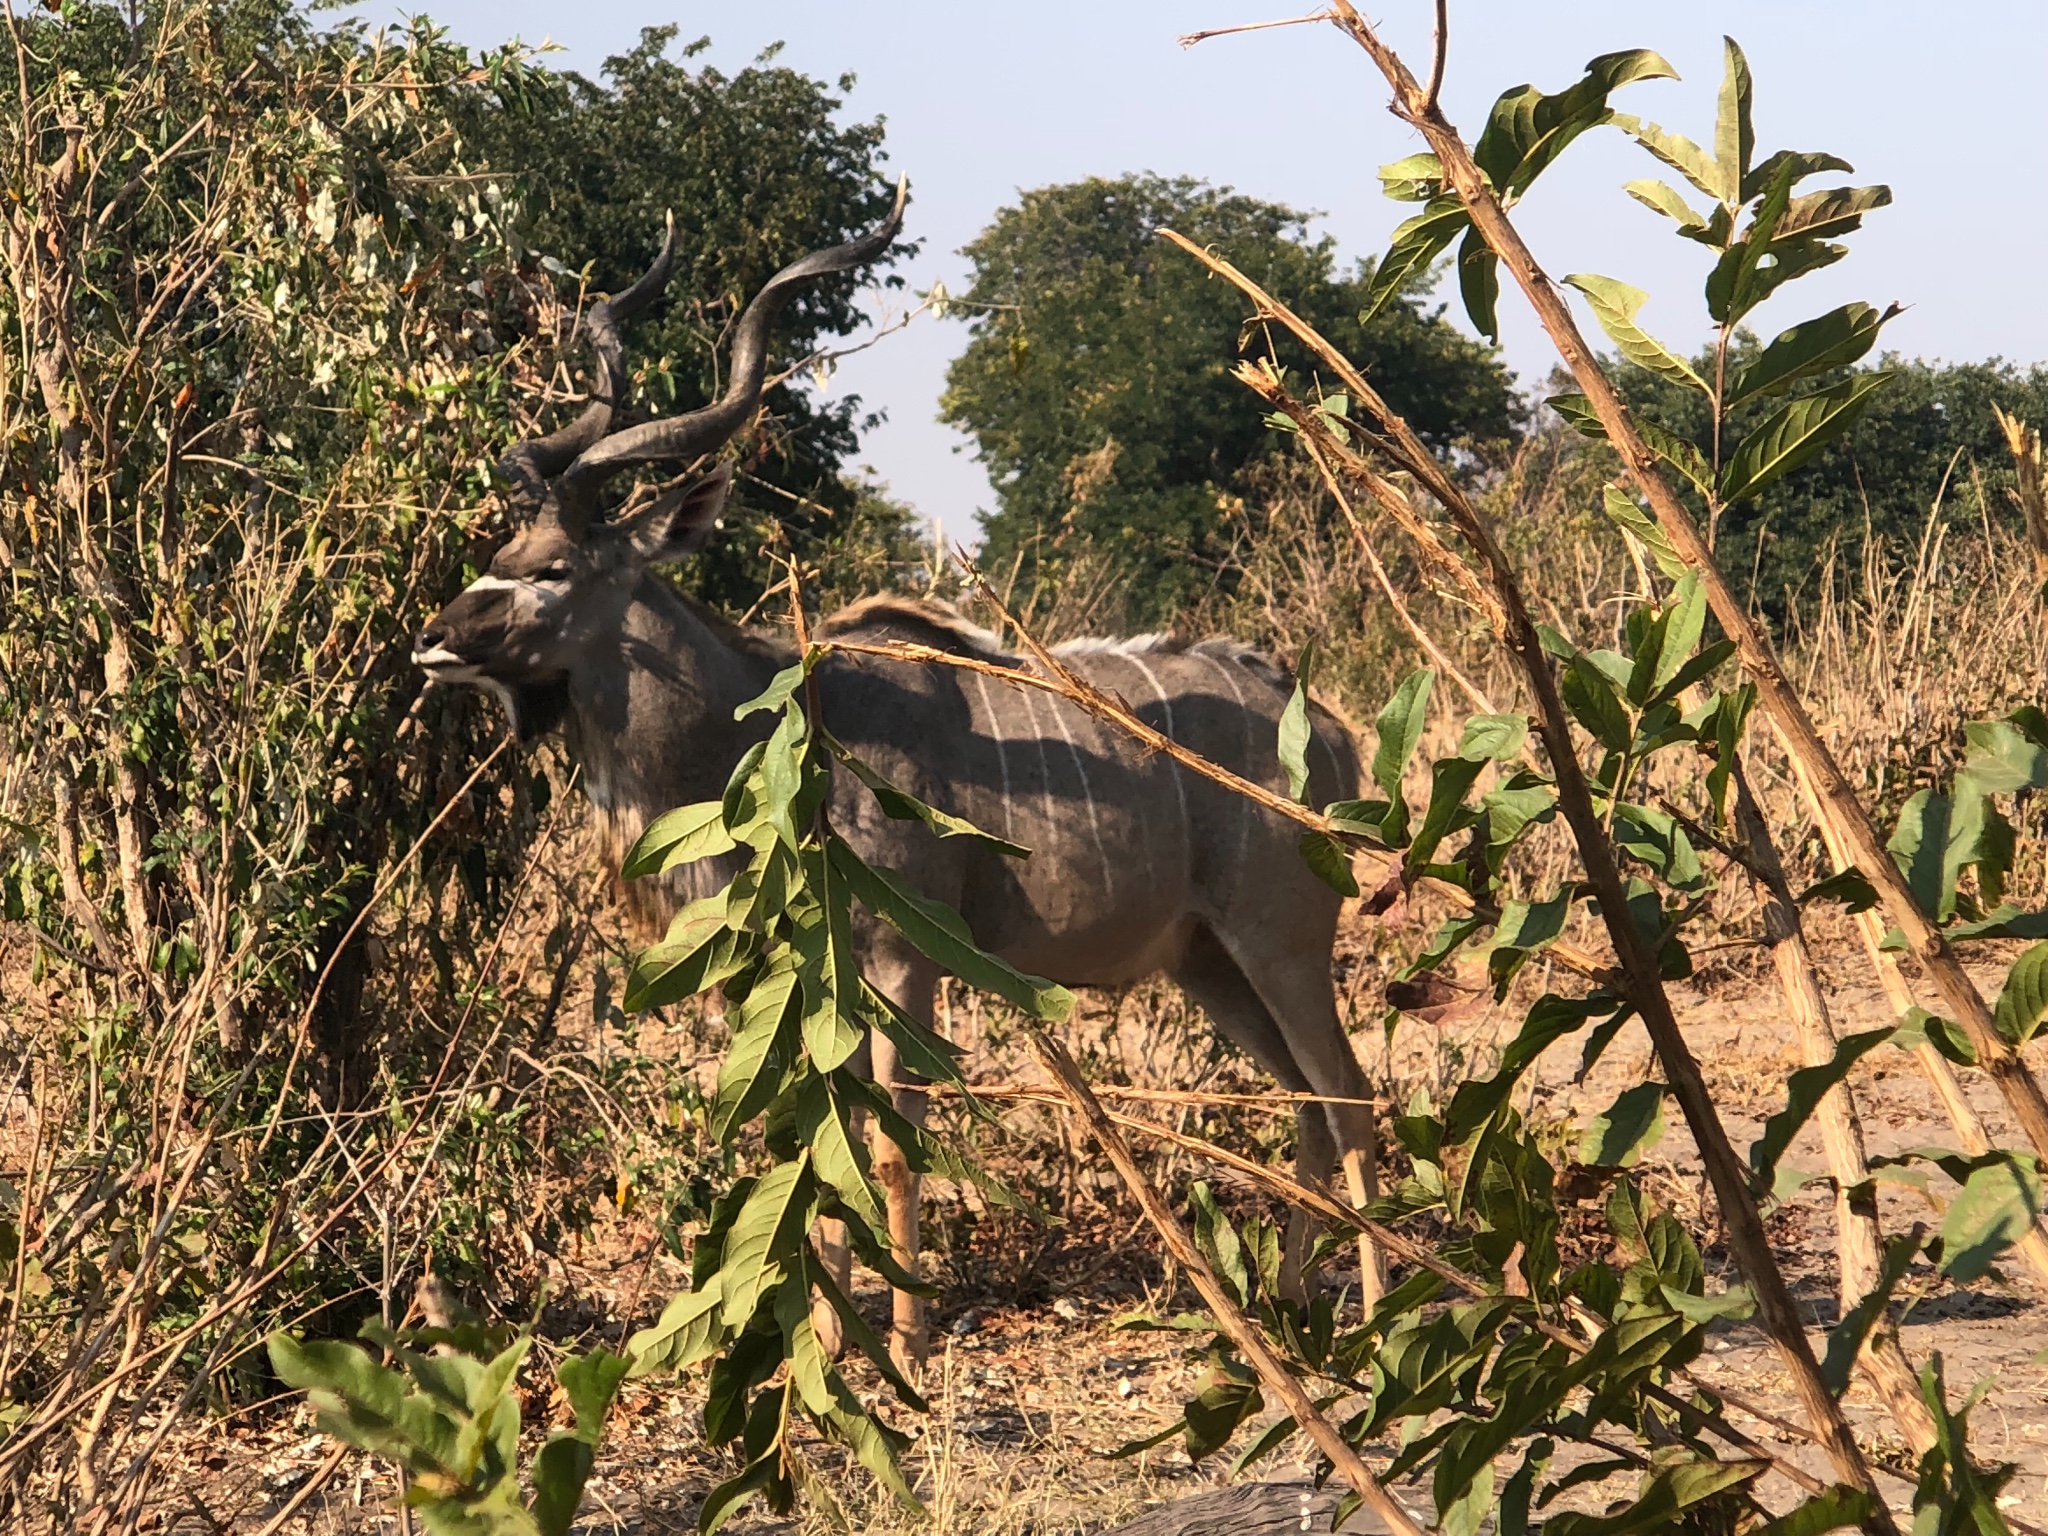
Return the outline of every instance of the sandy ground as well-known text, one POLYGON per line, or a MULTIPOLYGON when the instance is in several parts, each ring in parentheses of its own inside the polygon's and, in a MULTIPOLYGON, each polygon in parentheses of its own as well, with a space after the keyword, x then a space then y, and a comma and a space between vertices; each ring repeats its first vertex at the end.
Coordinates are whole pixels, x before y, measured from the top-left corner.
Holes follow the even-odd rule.
MULTIPOLYGON (((1109 1449, 1170 1423, 1195 1372, 1178 1336, 1112 1330, 1113 1316, 1172 1303, 1129 1207, 1112 1195, 1080 1201, 1070 1228, 1054 1236, 979 1231, 980 1262, 954 1257, 929 1380, 935 1413, 922 1425, 900 1416, 919 1437, 906 1461, 934 1517, 928 1524, 876 1496, 831 1447, 817 1447, 817 1463, 840 1498, 843 1529, 1045 1536, 1106 1530, 1158 1504, 1220 1485, 1230 1457, 1191 1467, 1177 1442, 1131 1460, 1110 1461, 1109 1449)), ((2017 1261, 1964 1290, 1942 1282, 1923 1264, 1907 1285, 1922 1294, 1902 1332, 1914 1362, 1940 1351, 1953 1399, 1987 1382, 1971 1424, 1978 1459, 2018 1464, 2007 1493, 2007 1514, 2048 1526, 2048 1313, 2045 1297, 2017 1261)), ((577 1529, 591 1533, 693 1531, 698 1504, 727 1464, 697 1438, 699 1395, 690 1386, 628 1387, 577 1529)), ((156 1530, 254 1532, 324 1462, 331 1448, 301 1409, 247 1423, 204 1426, 181 1438, 156 1530)), ((1708 989, 1684 985, 1674 995, 1738 1149, 1783 1102, 1785 1076, 1800 1064, 1773 991, 1726 977, 1708 989)), ((1872 1153, 1954 1142, 1912 1058, 1886 1047, 1863 1059, 1853 1079, 1872 1153)), ((1832 1192, 1811 1187, 1770 1217, 1770 1235, 1818 1343, 1836 1317, 1832 1192)), ((1538 1118, 1589 1114, 1650 1073, 1648 1041, 1631 1025, 1586 1084, 1573 1085, 1579 1042, 1564 1041, 1540 1062, 1523 1097, 1538 1118)), ((400 1530, 389 1473, 352 1455, 283 1528, 308 1532, 400 1530)), ((1485 1064, 1486 1048, 1514 1026, 1503 1009, 1443 1031, 1405 1030, 1403 1050, 1377 1064, 1397 1085, 1485 1064)), ((1791 1419, 1799 1416, 1778 1358, 1749 1324, 1717 1328, 1698 1372, 1791 1419)), ((590 1320, 614 1336, 643 1320, 670 1279, 609 1268, 594 1255, 574 1279, 596 1308, 590 1320)), ((1704 1191, 1693 1144, 1673 1109, 1666 1136, 1643 1159, 1653 1190, 1698 1220, 1704 1191)), ((1859 1384, 1847 1404, 1864 1444, 1879 1462, 1906 1469, 1910 1459, 1881 1405, 1859 1384)), ((1887 1022, 1877 989, 1854 984, 1846 954, 1833 1001, 1842 1033, 1887 1022)), ((728 1528, 748 1535, 833 1529, 830 1511, 784 1520, 750 1512, 728 1528)), ((1887 1188, 1882 1195, 1886 1231, 1939 1218, 1912 1192, 1887 1188)), ((1967 1073, 1972 1099, 2002 1145, 2018 1144, 1995 1093, 1981 1076, 1967 1073)), ((1816 1452, 1736 1413, 1736 1422, 1785 1456, 1823 1472, 1816 1452)), ((1786 1160, 1805 1169, 1824 1166, 1817 1134, 1809 1125, 1786 1160)), ((1733 1281, 1725 1251, 1710 1244, 1711 1289, 1733 1281)), ((1778 1509, 1792 1502, 1790 1485, 1767 1479, 1761 1493, 1778 1509)), ((1298 1479, 1300 1469, 1278 1457, 1253 1476, 1298 1479)), ((1102 1186, 1101 1169, 1076 1170, 1083 1191, 1102 1186)), ((528 1405, 535 1430, 549 1421, 547 1403, 528 1405)), ((862 1293, 873 1316, 886 1305, 878 1288, 862 1293)), ((1903 1511, 1910 1484, 1885 1479, 1903 1511)), ((1409 1505, 1427 1515, 1427 1489, 1413 1488, 1409 1505)), ((1376 1528, 1362 1516, 1346 1530, 1376 1528)))

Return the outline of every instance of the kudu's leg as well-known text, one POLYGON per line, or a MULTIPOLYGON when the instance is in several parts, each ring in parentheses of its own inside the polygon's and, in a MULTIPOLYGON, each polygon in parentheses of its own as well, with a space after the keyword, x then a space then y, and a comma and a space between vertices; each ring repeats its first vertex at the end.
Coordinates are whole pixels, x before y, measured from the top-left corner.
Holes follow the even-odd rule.
MULTIPOLYGON (((874 1126, 870 1136, 873 1171, 885 1190, 891 1244, 898 1262, 913 1278, 920 1278, 920 1180, 895 1142, 874 1126)), ((879 990, 927 1028, 933 1027, 936 971, 920 958, 893 964, 881 960, 869 972, 879 990)), ((892 1042, 877 1034, 871 1037, 874 1082, 888 1091, 898 1115, 921 1129, 927 1119, 928 1097, 925 1083, 902 1069, 892 1042)), ((924 1298, 913 1293, 896 1289, 892 1294, 891 1353, 906 1373, 921 1369, 928 1355, 929 1343, 924 1298)))
MULTIPOLYGON (((1346 1190, 1352 1205, 1363 1208, 1378 1196, 1374 1117, 1367 1081, 1343 1028, 1337 1008, 1327 950, 1316 956, 1286 956, 1265 965, 1247 966, 1246 976, 1275 1020, 1300 1076, 1306 1079, 1310 1091, 1333 1100, 1323 1106, 1344 1170, 1346 1190)), ((1361 1300, 1368 1312, 1386 1291, 1385 1257, 1368 1236, 1360 1234, 1361 1300)))
MULTIPOLYGON (((1221 1034, 1242 1049, 1287 1092, 1315 1092, 1297 1064, 1277 1021, 1238 965, 1205 926, 1195 928, 1170 976, 1208 1015, 1221 1034)), ((1313 1104, 1298 1116, 1297 1176, 1303 1183, 1322 1184, 1337 1164, 1330 1123, 1313 1104)), ((1310 1246, 1311 1227, 1306 1214, 1297 1208, 1289 1215, 1282 1270, 1283 1292, 1297 1301, 1306 1298, 1302 1269, 1310 1246)))

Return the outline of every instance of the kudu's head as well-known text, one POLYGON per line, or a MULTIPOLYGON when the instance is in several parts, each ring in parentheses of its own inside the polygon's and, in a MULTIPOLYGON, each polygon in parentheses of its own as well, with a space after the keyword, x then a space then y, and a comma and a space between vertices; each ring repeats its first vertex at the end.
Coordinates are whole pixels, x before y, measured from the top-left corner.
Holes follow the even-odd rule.
POLYGON ((657 261, 630 289, 591 306, 584 320, 597 360, 590 401, 575 421, 547 436, 520 442, 500 462, 514 534, 495 554, 487 571, 446 606, 414 639, 413 659, 435 679, 483 686, 500 696, 520 737, 528 740, 555 725, 567 704, 567 680, 577 664, 618 627, 648 567, 690 554, 710 538, 731 487, 729 465, 668 490, 637 510, 606 509, 602 490, 618 473, 642 464, 689 464, 717 451, 752 417, 764 389, 769 328, 792 291, 815 277, 860 268, 886 250, 900 228, 907 188, 900 185, 893 211, 880 227, 856 241, 807 256, 779 271, 752 299, 736 327, 730 358, 730 383, 723 397, 696 412, 613 430, 617 398, 626 378, 618 325, 647 306, 667 282, 674 251, 673 222, 657 261))

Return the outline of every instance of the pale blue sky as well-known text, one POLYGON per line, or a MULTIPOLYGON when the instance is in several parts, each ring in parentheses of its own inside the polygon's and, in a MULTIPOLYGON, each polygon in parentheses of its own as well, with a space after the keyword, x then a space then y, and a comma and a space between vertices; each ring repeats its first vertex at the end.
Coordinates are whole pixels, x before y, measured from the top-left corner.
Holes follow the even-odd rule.
MULTIPOLYGON (((1313 0, 1044 0, 1022 6, 787 0, 716 6, 688 0, 608 0, 576 6, 530 0, 444 0, 418 7, 373 1, 357 8, 374 19, 424 9, 471 44, 550 38, 564 47, 554 62, 591 73, 648 25, 675 22, 685 40, 709 33, 714 46, 700 58, 730 72, 781 40, 781 61, 825 80, 856 74, 846 114, 887 117, 890 168, 912 178, 911 232, 926 241, 921 257, 899 268, 914 288, 965 285, 958 249, 1022 188, 1129 170, 1193 175, 1317 213, 1345 259, 1378 251, 1408 208, 1380 197, 1374 167, 1422 147, 1385 109, 1386 90, 1362 53, 1330 27, 1297 27, 1177 46, 1186 31, 1301 13, 1313 0)), ((1945 6, 1788 0, 1551 0, 1454 0, 1445 106, 1471 139, 1496 94, 1525 80, 1551 91, 1571 83, 1591 55, 1636 45, 1661 51, 1685 78, 1628 87, 1616 104, 1703 140, 1710 135, 1724 31, 1743 43, 1755 75, 1758 147, 1830 150, 1894 189, 1895 206, 1871 216, 1844 263, 1795 285, 1758 315, 1760 327, 1781 327, 1852 298, 1911 306, 1886 332, 1887 346, 1930 358, 2048 360, 2048 8, 2037 0, 1965 0, 1945 6)), ((1582 138, 1517 214, 1539 258, 1554 275, 1594 269, 1651 291, 1643 322, 1675 345, 1701 339, 1704 254, 1620 191, 1621 182, 1662 170, 1611 130, 1582 138)), ((964 537, 992 494, 964 439, 934 420, 946 365, 967 339, 963 325, 924 318, 842 367, 831 388, 857 392, 889 421, 864 439, 860 459, 921 511, 964 537)), ((1542 380, 1554 358, 1521 297, 1510 289, 1500 305, 1506 357, 1525 382, 1542 380)), ((1420 73, 1429 52, 1427 0, 1379 0, 1378 19, 1420 73)))

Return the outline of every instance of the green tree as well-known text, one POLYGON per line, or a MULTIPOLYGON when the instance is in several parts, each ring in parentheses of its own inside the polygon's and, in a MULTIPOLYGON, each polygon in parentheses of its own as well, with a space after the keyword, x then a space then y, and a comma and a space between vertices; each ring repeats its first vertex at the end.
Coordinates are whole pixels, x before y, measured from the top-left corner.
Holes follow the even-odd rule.
MULTIPOLYGON (((1761 610, 1777 619, 1814 599, 1831 547, 1854 563, 1868 535, 1908 551, 1920 541, 1936 497, 1969 528, 1978 526, 1978 487, 1992 523, 2016 528, 2018 515, 2004 492, 2012 479, 2012 464, 1990 408, 1995 404, 2032 422, 2048 421, 2048 365, 2018 366, 2000 359, 1951 365, 1888 355, 1876 367, 1893 373, 1889 383, 1873 392, 1851 429, 1755 497, 1729 507, 1716 538, 1721 562, 1741 584, 1753 583, 1753 599, 1761 610)), ((1625 395, 1644 417, 1704 449, 1710 429, 1703 395, 1633 364, 1614 369, 1625 395)), ((1745 434, 1782 401, 1762 396, 1733 408, 1729 425, 1733 435, 1745 434)), ((1797 392, 1806 393, 1834 387, 1869 366, 1820 373, 1797 392)), ((1754 338, 1744 337, 1730 355, 1730 374, 1761 351, 1754 338)), ((1712 356, 1704 353, 1694 367, 1710 373, 1712 356)))
MULTIPOLYGON (((964 299, 974 338, 950 370, 942 417, 972 433, 997 489, 999 508, 984 518, 990 561, 1002 570, 1021 557, 1026 569, 1044 577, 1052 553, 1088 544, 1111 553, 1128 575, 1126 614, 1137 623, 1167 619, 1209 585, 1227 543, 1223 507, 1244 490, 1246 469, 1273 451, 1272 437, 1228 374, 1238 350, 1264 351, 1267 336, 1247 333, 1241 297, 1153 234, 1162 225, 1216 248, 1362 362, 1388 397, 1439 447, 1475 446, 1509 437, 1516 413, 1508 376, 1495 355, 1410 299, 1396 300, 1367 327, 1357 323, 1371 273, 1337 274, 1330 240, 1312 238, 1300 212, 1190 179, 1141 175, 1076 182, 1027 193, 965 248, 975 273, 964 299)), ((1306 355, 1283 341, 1282 360, 1306 369, 1306 355)))
MULTIPOLYGON (((722 387, 726 335, 750 296, 780 267, 809 251, 845 242, 882 221, 894 195, 882 175, 883 121, 841 123, 837 116, 855 78, 843 74, 833 87, 773 61, 779 43, 734 75, 688 63, 710 44, 704 37, 675 50, 676 26, 645 28, 636 47, 605 60, 599 81, 570 71, 551 75, 514 108, 484 102, 472 130, 485 158, 519 190, 522 236, 541 256, 586 274, 594 291, 619 291, 648 267, 659 247, 667 213, 677 219, 678 254, 667 297, 628 340, 644 359, 635 409, 664 414, 700 407, 722 387)), ((865 420, 856 395, 827 400, 786 383, 768 391, 765 423, 744 446, 741 508, 760 524, 754 536, 719 539, 685 573, 701 596, 743 609, 759 595, 767 569, 757 553, 773 522, 797 552, 812 559, 858 544, 900 547, 911 522, 906 509, 862 493, 841 473, 865 420)), ((797 362, 862 326, 861 272, 811 284, 782 311, 771 356, 797 362)))

